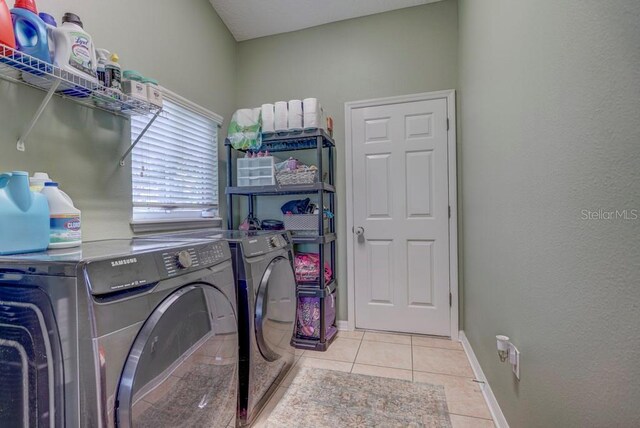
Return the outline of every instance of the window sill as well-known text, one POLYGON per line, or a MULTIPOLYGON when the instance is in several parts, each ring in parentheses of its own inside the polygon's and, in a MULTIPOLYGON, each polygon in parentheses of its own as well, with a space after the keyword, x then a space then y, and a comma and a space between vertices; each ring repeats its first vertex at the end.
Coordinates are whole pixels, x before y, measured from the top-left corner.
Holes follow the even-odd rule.
POLYGON ((178 219, 156 220, 132 220, 130 224, 132 231, 136 233, 163 232, 209 228, 221 228, 222 224, 222 218, 195 218, 193 219, 178 219))

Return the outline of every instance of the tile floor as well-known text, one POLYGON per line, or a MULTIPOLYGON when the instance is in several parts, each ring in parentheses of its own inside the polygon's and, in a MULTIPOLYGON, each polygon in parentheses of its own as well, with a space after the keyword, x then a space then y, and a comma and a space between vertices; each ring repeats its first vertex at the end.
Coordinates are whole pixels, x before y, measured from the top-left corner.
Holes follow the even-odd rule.
POLYGON ((425 382, 444 386, 447 403, 453 428, 489 428, 494 427, 490 412, 486 405, 479 385, 474 379, 473 372, 460 343, 444 339, 415 335, 395 334, 366 331, 340 331, 337 338, 326 352, 297 351, 297 362, 288 375, 281 383, 271 399, 256 421, 254 427, 263 427, 269 415, 283 396, 301 367, 311 367, 400 379, 416 382, 425 382))

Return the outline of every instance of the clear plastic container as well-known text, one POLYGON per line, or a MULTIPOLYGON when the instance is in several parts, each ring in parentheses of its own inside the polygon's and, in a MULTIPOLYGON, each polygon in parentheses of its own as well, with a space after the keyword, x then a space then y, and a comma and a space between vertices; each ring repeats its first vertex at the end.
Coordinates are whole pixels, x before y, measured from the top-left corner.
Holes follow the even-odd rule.
POLYGON ((274 185, 276 184, 275 173, 275 164, 281 162, 281 160, 273 156, 263 156, 265 157, 243 158, 237 159, 237 168, 238 186, 263 186, 274 185))

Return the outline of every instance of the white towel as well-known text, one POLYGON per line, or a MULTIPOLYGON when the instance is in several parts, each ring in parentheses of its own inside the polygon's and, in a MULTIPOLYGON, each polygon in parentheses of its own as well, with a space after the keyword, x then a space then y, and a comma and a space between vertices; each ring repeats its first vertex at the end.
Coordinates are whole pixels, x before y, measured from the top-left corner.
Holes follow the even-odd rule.
POLYGON ((266 133, 274 132, 275 130, 274 104, 263 104, 261 107, 263 124, 262 125, 262 132, 268 132, 266 133))
POLYGON ((316 98, 307 98, 303 100, 303 109, 305 113, 317 112, 319 110, 319 106, 318 99, 316 98))
POLYGON ((304 129, 321 128, 326 129, 326 125, 324 117, 324 111, 317 98, 307 98, 303 100, 304 118, 303 125, 304 129))
POLYGON ((287 102, 283 101, 279 101, 275 103, 275 116, 274 125, 275 131, 284 131, 288 130, 288 111, 287 102))
POLYGON ((288 130, 303 130, 303 106, 301 100, 290 100, 288 104, 288 130))

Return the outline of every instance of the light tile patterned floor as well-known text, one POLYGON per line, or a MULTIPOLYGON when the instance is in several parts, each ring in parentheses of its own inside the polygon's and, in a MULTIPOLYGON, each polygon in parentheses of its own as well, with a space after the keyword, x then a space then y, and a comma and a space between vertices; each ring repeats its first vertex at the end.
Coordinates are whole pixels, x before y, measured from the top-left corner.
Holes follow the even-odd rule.
POLYGON ((280 385, 267 405, 254 424, 258 428, 264 425, 269 415, 283 396, 301 367, 312 367, 407 380, 415 382, 425 382, 444 386, 447 403, 453 428, 489 428, 494 426, 489 410, 486 405, 478 382, 474 381, 474 375, 465 353, 460 343, 445 339, 417 335, 384 333, 368 331, 339 331, 338 337, 326 352, 298 351, 296 364, 280 385))

